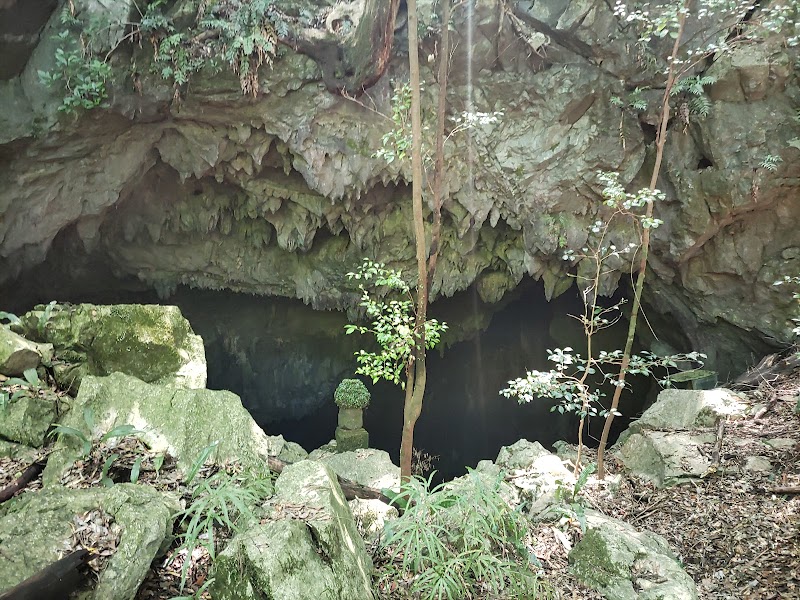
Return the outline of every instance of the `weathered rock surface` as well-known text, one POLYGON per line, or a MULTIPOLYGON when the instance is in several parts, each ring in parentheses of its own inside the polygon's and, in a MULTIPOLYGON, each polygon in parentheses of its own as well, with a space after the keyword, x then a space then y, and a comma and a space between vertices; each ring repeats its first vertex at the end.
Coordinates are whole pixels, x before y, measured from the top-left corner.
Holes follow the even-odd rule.
POLYGON ((21 317, 21 329, 27 337, 52 344, 57 360, 54 369, 57 382, 64 387, 77 389, 85 375, 107 375, 114 372, 126 373, 147 382, 171 384, 191 388, 205 388, 207 374, 203 341, 196 335, 177 307, 156 305, 114 305, 98 306, 89 304, 41 306, 21 317))
POLYGON ((741 418, 745 416, 749 407, 744 397, 725 388, 717 388, 709 390, 693 390, 667 389, 660 392, 656 402, 644 412, 640 418, 632 423, 629 428, 631 432, 649 429, 689 430, 699 428, 715 426, 719 419, 741 418))
POLYGON ((34 447, 40 447, 44 444, 49 427, 58 419, 59 399, 56 394, 49 390, 33 390, 14 399, 9 401, 4 408, 0 409, 0 438, 34 447))
POLYGON ((64 550, 72 546, 74 518, 96 509, 102 510, 113 518, 112 528, 119 532, 119 543, 107 566, 100 574, 96 587, 87 597, 93 600, 129 600, 134 597, 152 562, 171 541, 174 514, 180 509, 177 501, 146 486, 119 484, 107 489, 77 490, 57 487, 23 495, 0 506, 0 544, 3 549, 3 559, 0 563, 0 588, 12 587, 62 557, 64 550))
POLYGON ((750 408, 742 396, 723 388, 709 390, 665 390, 660 393, 656 402, 621 435, 616 447, 616 454, 628 471, 651 481, 658 487, 674 485, 705 476, 712 465, 712 447, 715 441, 715 426, 717 421, 744 417, 750 408))
POLYGON ((530 442, 525 439, 521 439, 511 445, 501 448, 495 461, 496 466, 509 471, 516 469, 526 469, 531 467, 537 459, 552 455, 538 441, 530 442))
POLYGON ((583 583, 599 591, 610 600, 695 600, 699 598, 695 584, 683 569, 663 538, 653 533, 637 531, 634 527, 624 522, 593 511, 587 511, 587 531, 569 555, 573 571, 583 583))
MULTIPOLYGON (((358 301, 344 277, 367 255, 410 265, 409 167, 375 157, 390 113, 391 80, 405 78, 405 56, 391 55, 387 73, 358 101, 327 90, 363 83, 389 30, 383 29, 368 53, 362 43, 378 23, 390 28, 393 18, 380 3, 363 1, 329 7, 333 16, 315 29, 316 50, 296 44, 305 55, 290 51, 263 72, 257 97, 242 97, 236 76, 203 71, 193 78, 188 97, 175 103, 172 86, 151 72, 153 48, 124 45, 113 61, 109 107, 86 114, 75 123, 56 120, 59 92, 38 82, 37 70, 53 68, 54 35, 61 27, 57 13, 38 35, 42 15, 35 20, 39 43, 18 76, 15 68, 0 85, 3 162, 0 181, 0 281, 10 280, 50 255, 51 272, 86 273, 85 254, 166 294, 179 285, 294 297, 320 308, 349 308, 358 301)), ((648 174, 647 147, 656 115, 653 108, 636 115, 613 106, 609 99, 648 81, 630 48, 637 34, 613 15, 613 5, 579 2, 517 3, 515 20, 496 0, 485 0, 474 7, 474 31, 467 33, 467 7, 456 8, 449 101, 456 114, 467 101, 467 35, 472 39, 469 101, 477 110, 505 112, 497 125, 477 128, 448 145, 444 231, 433 295, 450 295, 475 283, 483 299, 495 301, 527 275, 543 280, 549 297, 571 286, 570 265, 560 258, 565 249, 581 250, 600 206, 597 170, 621 171, 623 181, 638 185, 648 174)), ((744 47, 712 67, 716 79, 707 118, 673 123, 660 185, 669 197, 657 210, 666 225, 655 231, 647 300, 683 330, 677 341, 707 352, 722 376, 790 336, 791 300, 771 283, 798 271, 800 206, 795 197, 800 163, 788 143, 800 135, 794 114, 799 95, 795 50, 776 41, 744 47), (783 157, 774 173, 759 167, 766 155, 783 157)), ((426 102, 435 100, 434 66, 423 61, 426 102)), ((318 3, 290 2, 282 7, 294 16, 318 9, 318 3)), ((196 3, 182 0, 172 10, 186 21, 197 11, 196 3)), ((627 267, 622 260, 602 286, 610 292, 627 267)), ((112 47, 124 32, 112 27, 99 45, 112 47)), ((109 17, 124 13, 130 4, 109 4, 109 17)), ((99 4, 75 0, 79 14, 99 4)), ((613 243, 629 241, 623 231, 613 243)))
POLYGON ((333 598, 341 600, 372 600, 371 584, 372 562, 357 531, 350 509, 331 469, 314 461, 303 461, 285 468, 276 482, 276 500, 279 507, 283 502, 289 508, 301 506, 296 519, 290 513, 281 520, 267 521, 234 538, 214 562, 212 596, 221 600, 302 600, 308 598, 333 598))
MULTIPOLYGON (((117 425, 129 424, 142 431, 138 436, 156 451, 166 451, 177 459, 178 468, 187 471, 206 446, 216 444, 209 460, 220 461, 235 460, 245 467, 258 469, 263 466, 263 458, 270 455, 286 460, 300 460, 307 454, 296 444, 284 440, 282 436, 267 436, 244 408, 236 395, 228 391, 195 390, 162 385, 150 385, 128 375, 116 373, 106 377, 86 376, 72 408, 62 420, 62 424, 85 431, 84 413, 88 409, 93 413, 95 426, 90 435, 96 439, 117 425)), ((45 483, 57 482, 63 470, 77 458, 79 451, 77 441, 62 438, 57 444, 44 473, 45 483)))
POLYGON ((4 326, 0 326, 0 374, 8 376, 21 376, 25 370, 37 368, 44 359, 49 360, 52 353, 52 347, 34 343, 11 331, 4 326))
POLYGON ((394 465, 387 451, 369 448, 343 452, 330 452, 319 449, 310 453, 309 458, 319 461, 332 469, 335 473, 341 477, 375 489, 391 488, 399 490, 400 468, 394 465))
POLYGON ((692 433, 686 432, 645 430, 644 432, 631 434, 615 453, 628 471, 652 482, 659 487, 664 487, 682 483, 704 476, 711 465, 710 449, 716 439, 714 433, 692 433))

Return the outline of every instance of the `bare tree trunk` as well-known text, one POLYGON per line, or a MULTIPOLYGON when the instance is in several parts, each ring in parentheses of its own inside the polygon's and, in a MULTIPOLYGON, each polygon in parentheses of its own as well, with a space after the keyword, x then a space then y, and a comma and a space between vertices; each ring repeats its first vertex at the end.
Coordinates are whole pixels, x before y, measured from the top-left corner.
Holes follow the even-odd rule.
POLYGON ((444 197, 444 158, 445 128, 447 101, 447 87, 449 67, 449 38, 450 0, 442 0, 442 30, 438 55, 438 75, 439 93, 437 111, 436 147, 433 180, 433 194, 434 198, 432 234, 428 260, 428 289, 432 285, 440 248, 441 218, 441 213, 444 197))
MULTIPOLYGON (((637 276, 627 337, 616 385, 609 413, 606 417, 598 448, 598 478, 603 479, 605 475, 605 463, 604 458, 611 426, 618 407, 630 360, 637 324, 646 272, 650 241, 650 228, 644 228, 642 238, 641 257, 637 276)), ((678 31, 672 51, 662 104, 660 123, 656 144, 656 157, 649 186, 650 191, 655 190, 662 165, 670 112, 669 102, 671 93, 677 78, 676 61, 684 31, 686 18, 690 0, 684 3, 684 10, 680 12, 678 31)), ((647 219, 652 218, 654 201, 647 203, 646 214, 647 219)))
POLYGON ((408 36, 411 95, 412 149, 412 202, 418 278, 416 318, 415 323, 415 340, 416 346, 412 354, 414 363, 407 371, 408 374, 400 455, 401 478, 404 482, 410 478, 414 428, 421 411, 426 379, 425 354, 425 324, 427 313, 428 292, 427 287, 427 258, 422 198, 423 175, 422 168, 422 156, 420 80, 418 49, 418 20, 416 0, 408 0, 408 36))

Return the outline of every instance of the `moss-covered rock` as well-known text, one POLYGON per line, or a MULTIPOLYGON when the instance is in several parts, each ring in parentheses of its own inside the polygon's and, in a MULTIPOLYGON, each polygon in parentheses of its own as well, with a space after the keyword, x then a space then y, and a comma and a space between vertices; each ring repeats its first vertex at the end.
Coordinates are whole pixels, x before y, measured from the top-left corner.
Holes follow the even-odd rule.
MULTIPOLYGON (((94 440, 117 425, 129 424, 144 432, 139 436, 156 451, 166 451, 177 459, 178 468, 187 471, 204 449, 211 444, 217 444, 209 460, 219 461, 236 460, 246 468, 261 469, 265 456, 272 455, 287 460, 299 460, 307 455, 297 444, 286 442, 282 436, 267 436, 243 407, 238 396, 228 391, 197 390, 145 383, 131 376, 116 373, 107 377, 86 376, 73 407, 60 423, 85 431, 84 413, 88 409, 94 414, 94 440)), ((79 442, 69 439, 60 439, 57 443, 45 470, 44 477, 47 484, 58 482, 61 474, 80 454, 79 442)))
POLYGON ((303 461, 285 468, 276 482, 277 502, 288 507, 304 507, 298 513, 301 517, 266 522, 233 539, 214 563, 212 594, 216 600, 298 600, 309 598, 333 598, 343 600, 372 600, 371 584, 372 562, 357 531, 351 512, 332 470, 314 461, 303 461))
POLYGON ((337 445, 337 449, 340 453, 369 447, 369 433, 363 427, 358 429, 345 429, 341 427, 337 427, 335 431, 335 438, 337 445))
POLYGON ((206 363, 202 339, 196 335, 178 307, 155 305, 114 305, 98 306, 89 304, 71 305, 39 306, 22 317, 21 329, 28 338, 52 343, 57 360, 54 370, 58 384, 76 389, 85 375, 106 375, 116 372, 128 373, 146 382, 170 383, 191 388, 204 388, 206 381, 206 363))
POLYGON ((40 447, 44 444, 47 432, 51 424, 57 420, 59 399, 57 395, 49 390, 31 390, 30 392, 8 402, 4 409, 0 409, 0 438, 34 447, 40 447))
POLYGON ((3 558, 0 562, 0 587, 12 587, 62 557, 65 549, 70 547, 73 536, 73 518, 98 508, 113 517, 114 524, 120 528, 119 544, 100 576, 96 586, 89 596, 90 600, 125 600, 132 599, 154 560, 171 539, 173 516, 179 509, 177 499, 145 486, 121 483, 110 488, 77 490, 58 487, 37 492, 23 494, 0 507, 0 545, 3 549, 3 558))
POLYGON ((573 571, 581 582, 599 591, 607 598, 615 600, 697 600, 698 596, 695 584, 682 568, 662 537, 649 532, 639 532, 631 525, 593 511, 587 511, 587 531, 568 556, 573 571))

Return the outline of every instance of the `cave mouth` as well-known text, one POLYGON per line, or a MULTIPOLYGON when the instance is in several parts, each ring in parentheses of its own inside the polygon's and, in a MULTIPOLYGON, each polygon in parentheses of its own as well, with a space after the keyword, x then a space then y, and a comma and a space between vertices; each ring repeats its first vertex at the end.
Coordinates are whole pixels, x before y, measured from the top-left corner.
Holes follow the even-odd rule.
MULTIPOLYGON (((281 434, 310 451, 332 440, 338 416, 332 393, 343 378, 354 377, 356 363, 353 353, 367 341, 343 332, 348 319, 342 312, 314 310, 297 300, 180 287, 165 299, 131 279, 121 280, 93 269, 83 281, 74 278, 63 288, 54 279, 41 280, 37 290, 20 285, 12 305, 15 313, 47 300, 58 289, 58 301, 98 303, 152 303, 177 305, 204 341, 208 366, 208 388, 235 392, 260 426, 270 435, 281 434)), ((548 370, 547 349, 570 346, 579 350, 584 342, 580 323, 569 316, 581 313, 582 305, 575 287, 548 303, 542 284, 527 278, 498 304, 484 304, 474 288, 432 303, 431 315, 447 322, 450 328, 442 348, 429 352, 427 386, 423 410, 415 431, 415 447, 434 457, 438 478, 451 479, 484 459, 494 460, 500 448, 523 438, 551 447, 556 440, 577 441, 577 417, 550 412, 555 402, 544 399, 523 405, 498 394, 510 379, 524 376, 526 369, 548 370)), ((373 397, 364 419, 371 446, 388 451, 394 461, 398 461, 402 418, 403 391, 398 387, 366 381, 373 397)), ((650 380, 635 380, 622 397, 622 417, 615 419, 612 442, 655 396, 650 380)), ((623 347, 627 324, 621 322, 597 335, 596 347, 609 350, 623 347)), ((591 420, 587 443, 595 445, 603 423, 598 419, 591 420)))

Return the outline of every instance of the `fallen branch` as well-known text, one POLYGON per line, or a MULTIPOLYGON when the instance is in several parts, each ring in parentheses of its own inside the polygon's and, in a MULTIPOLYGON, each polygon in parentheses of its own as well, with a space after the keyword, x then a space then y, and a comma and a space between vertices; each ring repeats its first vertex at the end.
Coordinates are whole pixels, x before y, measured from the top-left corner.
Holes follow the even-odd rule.
POLYGON ((720 463, 720 458, 722 447, 724 432, 724 426, 725 424, 723 419, 719 419, 716 433, 715 444, 712 453, 712 462, 708 470, 718 470, 720 463))
POLYGON ((40 459, 28 466, 19 477, 0 491, 0 505, 8 500, 21 490, 25 488, 30 482, 37 478, 44 468, 46 462, 40 459))
POLYGON ((769 493, 774 494, 779 494, 777 495, 784 494, 791 495, 800 494, 800 486, 788 486, 786 487, 778 487, 767 490, 765 490, 769 493))
POLYGON ((734 380, 733 384, 738 387, 751 386, 755 386, 766 380, 769 382, 774 381, 780 375, 792 372, 795 369, 800 368, 800 357, 794 352, 785 358, 779 359, 777 355, 770 355, 761 360, 758 365, 746 373, 734 380))
POLYGON ((776 405, 778 399, 777 396, 773 396, 767 404, 758 409, 753 418, 754 421, 758 421, 768 412, 776 405))
POLYGON ((82 549, 73 552, 65 557, 51 564, 16 586, 0 594, 0 600, 60 600, 68 597, 89 575, 79 570, 89 558, 89 551, 82 549))

